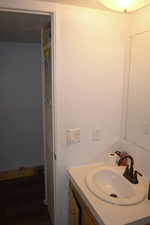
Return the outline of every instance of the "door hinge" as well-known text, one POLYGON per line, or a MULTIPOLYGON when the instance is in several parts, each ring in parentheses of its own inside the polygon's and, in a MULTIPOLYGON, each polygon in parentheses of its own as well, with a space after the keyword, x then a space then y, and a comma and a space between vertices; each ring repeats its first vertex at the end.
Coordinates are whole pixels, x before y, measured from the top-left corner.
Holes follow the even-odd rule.
POLYGON ((56 161, 57 156, 56 158, 56 153, 54 153, 54 158, 56 161))

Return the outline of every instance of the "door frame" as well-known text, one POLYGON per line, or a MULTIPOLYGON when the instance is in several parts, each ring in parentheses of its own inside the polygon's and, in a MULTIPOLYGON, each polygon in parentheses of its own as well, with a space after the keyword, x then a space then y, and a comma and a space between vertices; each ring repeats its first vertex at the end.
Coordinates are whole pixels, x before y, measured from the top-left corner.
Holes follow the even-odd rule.
MULTIPOLYGON (((55 43, 55 15, 56 17, 55 11, 55 7, 50 3, 35 3, 35 1, 31 1, 30 6, 29 3, 24 1, 22 3, 17 0, 13 0, 15 1, 11 2, 8 0, 2 1, 0 0, 0 12, 5 11, 5 12, 20 13, 33 14, 50 16, 51 20, 52 34, 51 33, 52 41, 52 70, 52 108, 53 134, 53 144, 54 162, 53 167, 54 175, 53 173, 54 179, 54 225, 56 224, 56 165, 55 158, 56 154, 55 139, 55 92, 55 43)), ((47 204, 47 175, 46 151, 46 146, 45 139, 46 141, 45 132, 45 101, 44 96, 45 98, 44 91, 44 80, 43 61, 43 54, 41 54, 41 76, 42 96, 42 114, 43 134, 43 145, 44 153, 43 151, 44 157, 44 161, 45 191, 45 198, 44 203, 47 204)))

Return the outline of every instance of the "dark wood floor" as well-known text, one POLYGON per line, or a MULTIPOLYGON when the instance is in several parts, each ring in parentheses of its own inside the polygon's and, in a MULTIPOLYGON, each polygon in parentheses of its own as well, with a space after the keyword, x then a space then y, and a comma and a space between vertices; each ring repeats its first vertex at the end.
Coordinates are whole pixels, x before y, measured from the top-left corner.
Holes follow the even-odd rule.
POLYGON ((43 204, 44 196, 44 188, 43 175, 37 175, 37 176, 19 179, 11 181, 0 181, 0 225, 50 225, 47 207, 43 204))

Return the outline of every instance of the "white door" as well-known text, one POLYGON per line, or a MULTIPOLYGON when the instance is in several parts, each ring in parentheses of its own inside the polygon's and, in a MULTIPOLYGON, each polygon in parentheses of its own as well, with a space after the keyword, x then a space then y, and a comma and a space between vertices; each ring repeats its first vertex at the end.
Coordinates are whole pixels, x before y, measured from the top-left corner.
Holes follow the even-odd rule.
POLYGON ((51 45, 52 41, 51 40, 51 25, 50 23, 46 25, 45 25, 42 30, 42 40, 43 60, 43 73, 44 77, 43 81, 44 85, 43 84, 44 92, 44 108, 45 106, 44 113, 45 113, 44 118, 45 123, 44 125, 45 145, 45 177, 46 180, 45 183, 47 191, 47 200, 49 213, 52 225, 53 223, 54 225, 54 197, 55 173, 55 156, 54 152, 53 135, 53 110, 52 106, 53 96, 52 73, 52 49, 51 45))

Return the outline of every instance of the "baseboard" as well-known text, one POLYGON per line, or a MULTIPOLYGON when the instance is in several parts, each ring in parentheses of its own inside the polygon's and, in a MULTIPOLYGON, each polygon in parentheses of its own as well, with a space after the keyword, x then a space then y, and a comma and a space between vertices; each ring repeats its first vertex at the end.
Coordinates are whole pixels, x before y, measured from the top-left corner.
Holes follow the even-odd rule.
POLYGON ((17 169, 13 170, 5 171, 0 172, 0 181, 8 180, 17 179, 25 177, 29 177, 34 176, 40 174, 40 175, 44 173, 44 167, 42 166, 36 166, 38 167, 29 168, 21 167, 17 169))

